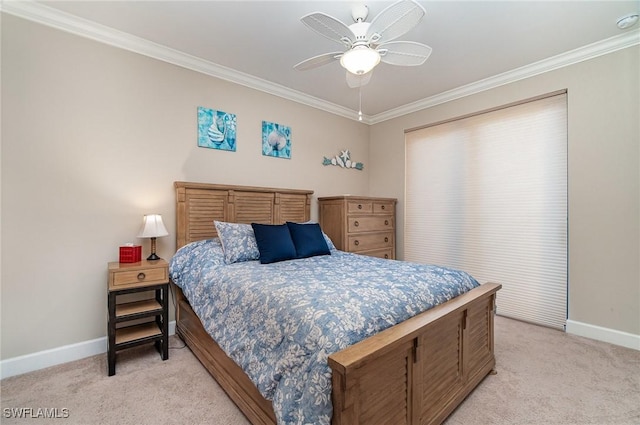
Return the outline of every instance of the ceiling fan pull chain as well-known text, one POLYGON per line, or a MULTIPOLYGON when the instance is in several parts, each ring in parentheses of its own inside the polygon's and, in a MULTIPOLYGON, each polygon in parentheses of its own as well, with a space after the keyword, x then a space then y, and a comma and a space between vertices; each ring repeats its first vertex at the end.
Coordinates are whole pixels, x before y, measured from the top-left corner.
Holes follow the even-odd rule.
POLYGON ((363 86, 360 86, 359 89, 359 105, 358 120, 361 121, 362 121, 362 112, 361 107, 362 103, 361 94, 361 87, 363 86))

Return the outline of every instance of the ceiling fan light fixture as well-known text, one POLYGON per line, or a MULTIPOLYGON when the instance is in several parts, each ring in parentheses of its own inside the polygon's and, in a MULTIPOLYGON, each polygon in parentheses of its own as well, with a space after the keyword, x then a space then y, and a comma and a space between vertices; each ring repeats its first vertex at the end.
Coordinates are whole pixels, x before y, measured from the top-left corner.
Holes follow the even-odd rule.
POLYGON ((366 46, 357 46, 346 52, 342 56, 339 63, 352 74, 361 75, 371 71, 376 65, 378 65, 381 59, 380 55, 377 51, 366 46))

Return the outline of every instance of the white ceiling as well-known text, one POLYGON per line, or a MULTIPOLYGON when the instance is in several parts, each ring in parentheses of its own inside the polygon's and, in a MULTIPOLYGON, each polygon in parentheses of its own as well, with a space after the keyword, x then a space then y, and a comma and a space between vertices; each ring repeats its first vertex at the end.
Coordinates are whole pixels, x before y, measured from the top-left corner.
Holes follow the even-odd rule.
MULTIPOLYGON (((89 36, 133 50, 146 50, 151 56, 166 57, 170 61, 228 79, 330 110, 346 116, 356 117, 358 107, 358 90, 348 88, 345 81, 345 72, 338 62, 308 71, 295 71, 292 66, 307 58, 324 53, 343 50, 342 46, 313 32, 300 21, 300 16, 320 10, 350 25, 352 1, 40 1, 28 5, 35 19, 78 33, 89 32, 89 36), (60 11, 103 25, 107 28, 68 16, 60 11)), ((424 65, 417 67, 399 67, 382 63, 376 67, 370 83, 362 89, 362 109, 369 123, 407 112, 448 93, 458 97, 468 91, 499 84, 599 54, 638 43, 640 38, 639 24, 628 30, 617 29, 616 22, 620 16, 640 11, 640 1, 420 1, 428 13, 419 25, 398 39, 422 42, 433 48, 433 53, 424 65)), ((393 1, 368 1, 369 20, 393 1)), ((4 11, 24 16, 29 14, 14 12, 26 7, 5 0, 4 11)))

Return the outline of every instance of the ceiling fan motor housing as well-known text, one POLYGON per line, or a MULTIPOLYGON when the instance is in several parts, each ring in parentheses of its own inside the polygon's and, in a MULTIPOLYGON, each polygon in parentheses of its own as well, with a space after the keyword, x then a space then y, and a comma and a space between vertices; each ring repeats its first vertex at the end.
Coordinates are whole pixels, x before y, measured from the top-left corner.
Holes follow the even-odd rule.
POLYGON ((362 41, 367 41, 366 38, 367 33, 370 23, 366 22, 357 22, 350 25, 349 28, 352 32, 355 37, 355 42, 362 41))

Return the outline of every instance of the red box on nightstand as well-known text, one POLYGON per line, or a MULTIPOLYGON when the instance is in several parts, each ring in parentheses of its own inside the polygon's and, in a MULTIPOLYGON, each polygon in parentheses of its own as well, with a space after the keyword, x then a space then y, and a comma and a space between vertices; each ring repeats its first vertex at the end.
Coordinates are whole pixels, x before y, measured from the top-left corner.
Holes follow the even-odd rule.
POLYGON ((131 246, 121 246, 119 249, 119 263, 132 263, 141 261, 141 255, 142 247, 139 245, 135 245, 131 246))

